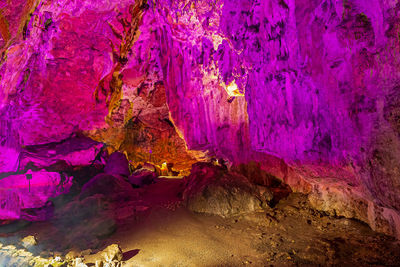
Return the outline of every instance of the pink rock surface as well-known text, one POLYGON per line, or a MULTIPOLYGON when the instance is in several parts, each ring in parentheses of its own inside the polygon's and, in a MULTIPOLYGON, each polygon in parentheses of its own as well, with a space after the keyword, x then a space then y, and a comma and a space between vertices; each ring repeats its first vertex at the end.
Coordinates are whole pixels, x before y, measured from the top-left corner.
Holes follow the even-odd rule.
POLYGON ((92 164, 102 149, 104 144, 96 142, 86 137, 72 137, 57 143, 52 143, 44 145, 26 147, 21 152, 19 156, 19 170, 25 170, 29 164, 32 164, 39 168, 45 168, 60 161, 64 161, 71 166, 83 166, 92 164))
POLYGON ((245 1, 235 2, 223 1, 220 5, 206 6, 201 1, 194 5, 195 9, 186 10, 177 4, 170 5, 181 11, 182 16, 165 20, 168 26, 161 33, 161 63, 163 67, 170 110, 176 126, 182 131, 189 148, 209 151, 213 154, 224 156, 235 162, 245 162, 251 160, 264 161, 268 154, 284 159, 286 163, 310 166, 310 170, 332 166, 338 169, 351 169, 353 182, 362 184, 362 191, 372 195, 379 204, 399 210, 400 174, 399 170, 400 156, 398 117, 399 92, 397 82, 399 78, 399 43, 393 34, 398 31, 396 24, 400 7, 394 3, 374 1, 370 6, 357 1, 338 2, 324 1, 245 1), (232 81, 236 83, 240 91, 244 92, 244 97, 237 96, 232 102, 224 87, 232 81))
POLYGON ((15 219, 19 219, 21 215, 21 210, 24 209, 39 208, 43 207, 50 198, 68 192, 72 184, 72 177, 63 177, 58 173, 41 171, 32 173, 32 179, 28 180, 26 174, 12 175, 0 180, 0 220, 15 219))

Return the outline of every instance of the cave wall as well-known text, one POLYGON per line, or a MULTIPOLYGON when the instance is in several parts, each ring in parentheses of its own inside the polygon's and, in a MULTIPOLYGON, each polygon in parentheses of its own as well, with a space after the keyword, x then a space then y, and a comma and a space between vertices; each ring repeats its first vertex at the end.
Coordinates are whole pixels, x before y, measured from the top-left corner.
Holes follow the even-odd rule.
POLYGON ((13 1, 5 3, 1 10, 5 21, 3 25, 4 31, 13 33, 11 37, 4 38, 2 33, 2 58, 0 68, 1 89, 0 94, 0 145, 4 153, 0 157, 0 171, 14 171, 21 147, 43 144, 62 142, 77 133, 83 134, 95 140, 106 143, 110 152, 117 150, 125 151, 134 165, 150 160, 159 165, 166 161, 176 163, 176 168, 189 169, 194 160, 186 151, 185 142, 176 132, 173 124, 169 119, 169 111, 166 101, 162 75, 157 62, 159 55, 154 33, 150 30, 154 21, 154 16, 150 15, 140 19, 133 14, 134 1, 89 1, 81 2, 59 1, 13 1), (133 25, 136 18, 141 26, 140 30, 135 30, 133 25), (117 83, 121 84, 120 92, 117 91, 117 83), (132 36, 132 45, 127 44, 132 36), (17 10, 16 5, 24 7, 17 10), (124 62, 123 67, 117 65, 124 62))
MULTIPOLYGON (((41 2, 12 0, 3 5, 0 19, 2 56, 0 68, 0 129, 3 151, 18 150, 18 146, 54 142, 68 138, 73 132, 80 131, 96 140, 106 142, 116 150, 130 150, 133 159, 145 160, 148 150, 158 144, 158 161, 162 163, 162 154, 174 147, 180 147, 170 159, 179 158, 191 163, 192 157, 185 152, 185 145, 191 150, 203 152, 203 156, 225 157, 235 165, 252 161, 259 162, 261 168, 284 180, 300 191, 316 193, 316 206, 322 198, 327 203, 332 196, 321 194, 332 187, 341 188, 342 199, 335 199, 334 203, 355 198, 348 204, 358 208, 349 215, 371 223, 378 207, 400 211, 400 145, 399 141, 400 91, 399 83, 400 45, 400 4, 395 0, 360 1, 356 0, 286 0, 148 1, 139 25, 139 32, 116 77, 115 66, 122 60, 121 51, 125 46, 124 20, 130 23, 132 1, 47 1, 41 2), (118 86, 123 89, 117 100, 108 105, 118 86), (367 199, 366 204, 357 204, 360 200, 367 199)), ((392 214, 386 220, 397 221, 392 214)))
MULTIPOLYGON (((171 115, 177 127, 184 134, 188 148, 205 151, 210 154, 228 158, 235 165, 256 161, 248 167, 257 166, 290 184, 293 190, 309 194, 309 198, 314 207, 334 215, 356 218, 369 224, 375 230, 400 237, 399 198, 400 194, 399 111, 399 5, 397 1, 374 1, 370 4, 359 1, 239 1, 217 1, 212 6, 198 0, 189 7, 181 2, 169 1, 167 7, 158 6, 166 25, 161 32, 161 61, 171 115), (169 17, 170 10, 178 10, 177 15, 169 17)), ((251 177, 258 182, 259 177, 251 177)))
POLYGON ((221 154, 236 162, 252 159, 262 160, 265 154, 277 156, 292 165, 331 166, 346 170, 345 178, 355 185, 360 185, 383 205, 400 209, 399 136, 399 22, 399 4, 395 1, 374 1, 368 4, 361 1, 296 1, 217 1, 215 5, 207 5, 201 1, 193 2, 191 8, 175 1, 168 4, 170 9, 179 11, 180 15, 167 21, 160 38, 164 42, 161 55, 170 109, 176 124, 182 131, 190 149, 210 150, 212 154, 221 154), (243 96, 236 96, 231 103, 227 85, 234 81, 243 96))

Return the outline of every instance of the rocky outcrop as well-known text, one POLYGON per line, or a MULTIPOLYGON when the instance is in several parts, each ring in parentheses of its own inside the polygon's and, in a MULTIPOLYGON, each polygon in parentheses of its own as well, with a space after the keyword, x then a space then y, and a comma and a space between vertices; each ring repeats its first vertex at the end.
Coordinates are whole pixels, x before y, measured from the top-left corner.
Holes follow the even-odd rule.
POLYGON ((102 163, 100 156, 104 144, 94 141, 88 137, 80 136, 72 136, 57 143, 51 143, 43 145, 28 146, 20 151, 18 166, 19 170, 23 170, 28 168, 45 169, 53 168, 56 171, 67 171, 68 167, 66 166, 86 166, 92 164, 98 159, 98 163, 102 163), (60 162, 63 162, 64 166, 60 166, 60 162))
POLYGON ((209 163, 197 163, 192 166, 191 174, 185 178, 185 190, 183 194, 184 199, 187 203, 187 207, 192 211, 217 215, 224 217, 228 217, 244 213, 252 212, 258 210, 262 207, 261 197, 256 189, 245 177, 235 173, 231 173, 219 166, 215 166, 209 163))
POLYGON ((285 180, 294 192, 299 192, 308 195, 308 199, 311 206, 316 209, 325 212, 330 215, 340 217, 353 218, 366 223, 375 231, 389 235, 400 239, 400 212, 394 209, 386 207, 380 203, 365 189, 363 184, 354 183, 353 173, 342 171, 339 172, 332 167, 316 168, 300 166, 296 169, 290 167, 285 180))
POLYGON ((124 200, 129 200, 130 197, 136 195, 131 185, 121 177, 109 175, 110 174, 98 174, 83 186, 79 198, 81 199, 98 194, 104 195, 108 199, 115 201, 119 199, 124 200))
POLYGON ((122 251, 118 244, 113 244, 111 245, 110 245, 106 248, 100 253, 103 261, 107 264, 111 264, 117 262, 117 263, 122 261, 123 256, 122 251))
MULTIPOLYGON (((315 176, 299 178, 304 172, 295 173, 299 169, 289 167, 301 165, 310 173, 324 168, 326 173, 335 168, 328 177, 321 175, 318 180, 323 190, 328 189, 329 177, 348 182, 340 173, 349 172, 350 184, 357 184, 362 201, 374 200, 374 204, 389 210, 385 214, 397 214, 400 209, 398 198, 400 190, 398 170, 399 134, 396 122, 398 97, 397 82, 399 78, 399 44, 395 37, 400 6, 395 2, 374 1, 368 5, 357 1, 244 1, 237 2, 224 1, 208 7, 201 1, 188 7, 175 3, 170 4, 170 9, 179 10, 180 16, 164 19, 168 26, 161 33, 161 60, 171 115, 177 127, 181 130, 189 148, 208 151, 213 155, 222 156, 237 164, 252 161, 261 162, 261 168, 284 180, 291 180, 290 184, 304 186, 307 192, 314 192, 307 180, 315 176), (284 160, 274 160, 270 155, 284 160)), ((341 195, 349 204, 357 206, 349 194, 341 195)), ((396 228, 395 219, 386 218, 392 229, 396 228)), ((356 212, 341 212, 351 217, 357 217, 356 212)), ((369 224, 373 227, 374 223, 368 219, 369 224)), ((340 187, 334 191, 341 192, 340 187)))
POLYGON ((153 171, 143 168, 142 168, 133 172, 131 176, 128 177, 128 181, 133 185, 139 187, 146 185, 148 185, 154 183, 157 177, 157 174, 153 171))
MULTIPOLYGON (((72 3, 30 1, 30 6, 25 9, 18 9, 14 7, 24 5, 25 0, 16 0, 1 6, 2 14, 6 14, 4 23, 9 25, 8 30, 19 28, 22 30, 12 32, 13 42, 0 42, 2 55, 0 66, 0 97, 0 147, 11 155, 12 150, 20 151, 22 146, 52 143, 67 139, 73 133, 82 132, 94 139, 107 144, 109 151, 126 151, 129 158, 137 163, 151 161, 160 165, 165 161, 174 162, 181 169, 188 169, 195 160, 186 152, 185 143, 175 130, 170 120, 161 71, 157 65, 158 54, 150 51, 157 51, 157 43, 154 34, 147 30, 154 26, 153 17, 147 16, 140 21, 140 30, 130 29, 124 23, 136 15, 130 10, 131 1, 72 3), (122 51, 116 51, 123 46, 126 59, 120 60, 122 51), (121 60, 122 65, 115 69, 121 60)), ((0 156, 0 170, 13 168, 15 164, 12 157, 3 161, 0 156)), ((4 22, 0 18, 0 26, 4 22)))
POLYGON ((103 171, 107 174, 114 175, 120 175, 128 177, 130 174, 129 162, 124 154, 119 152, 113 152, 109 157, 106 165, 103 171))
POLYGON ((56 267, 66 266, 67 262, 63 261, 60 257, 45 258, 40 256, 36 256, 32 253, 24 249, 19 249, 12 245, 4 246, 0 243, 0 264, 3 266, 46 266, 50 265, 56 267))
POLYGON ((97 240, 96 238, 102 238, 110 236, 116 229, 116 221, 110 209, 111 209, 110 205, 107 201, 107 198, 103 195, 97 194, 99 195, 89 196, 82 200, 75 200, 70 202, 64 207, 58 209, 53 219, 53 223, 60 227, 61 231, 53 234, 62 235, 68 235, 61 246, 65 248, 72 245, 79 247, 84 248, 97 240), (75 244, 80 241, 82 243, 75 244), (82 222, 87 222, 83 224, 82 222))
MULTIPOLYGON (((20 219, 24 213, 23 209, 34 209, 44 207, 49 199, 68 192, 72 184, 72 177, 64 176, 59 173, 53 172, 40 171, 38 172, 33 172, 29 178, 26 174, 11 175, 0 180, 0 219, 4 220, 11 219, 20 219)), ((35 220, 35 216, 26 216, 23 218, 35 220)), ((49 219, 46 216, 42 219, 39 215, 38 220, 49 219)))

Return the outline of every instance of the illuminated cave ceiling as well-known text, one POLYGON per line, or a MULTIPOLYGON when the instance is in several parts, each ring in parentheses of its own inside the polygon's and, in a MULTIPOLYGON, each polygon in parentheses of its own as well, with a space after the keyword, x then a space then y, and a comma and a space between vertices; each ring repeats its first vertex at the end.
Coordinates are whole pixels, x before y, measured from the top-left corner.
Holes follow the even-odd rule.
MULTIPOLYGON (((350 211, 351 215, 393 234, 392 226, 377 226, 370 214, 371 205, 385 208, 385 218, 393 224, 400 208, 400 108, 400 36, 400 4, 396 1, 263 0, 219 1, 149 1, 142 5, 133 5, 131 0, 71 1, 35 1, 11 0, 0 4, 1 59, 0 72, 0 136, 2 153, 0 169, 7 172, 21 147, 63 141, 77 131, 108 145, 110 150, 126 151, 131 161, 146 161, 148 156, 159 165, 164 161, 175 162, 178 167, 185 168, 201 155, 223 157, 235 164, 256 161, 264 169, 289 183, 296 190, 309 191, 326 181, 351 187, 351 194, 340 192, 338 202, 360 195, 367 203, 350 211), (187 154, 185 146, 196 152, 187 154)), ((317 190, 324 190, 324 184, 317 190)))

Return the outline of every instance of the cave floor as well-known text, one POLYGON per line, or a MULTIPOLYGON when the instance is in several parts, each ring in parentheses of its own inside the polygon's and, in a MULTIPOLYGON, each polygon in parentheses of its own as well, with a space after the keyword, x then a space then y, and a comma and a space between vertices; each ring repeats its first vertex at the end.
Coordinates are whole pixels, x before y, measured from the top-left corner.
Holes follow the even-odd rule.
POLYGON ((184 208, 180 202, 179 193, 182 188, 182 182, 178 179, 160 179, 159 182, 140 189, 141 213, 118 220, 117 227, 114 233, 104 238, 93 238, 89 243, 87 236, 79 234, 80 229, 87 229, 87 221, 83 221, 74 228, 66 230, 53 222, 44 222, 32 223, 13 233, 0 235, 0 243, 15 243, 20 238, 32 234, 36 236, 40 245, 35 253, 49 257, 57 254, 64 255, 72 247, 76 247, 83 251, 84 262, 92 267, 99 256, 95 253, 112 244, 119 244, 124 254, 122 266, 239 266, 243 265, 260 266, 313 266, 317 265, 360 266, 400 266, 400 244, 392 238, 374 232, 366 225, 355 220, 331 217, 309 207, 306 196, 292 193, 288 198, 282 200, 273 208, 229 218, 194 213, 184 208), (76 236, 71 240, 67 235, 76 236))

